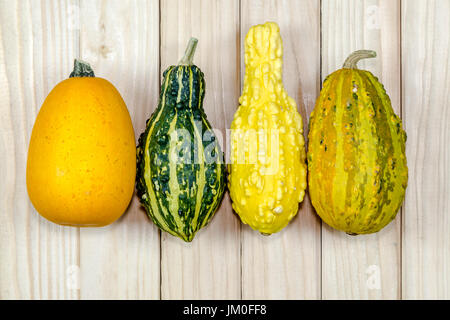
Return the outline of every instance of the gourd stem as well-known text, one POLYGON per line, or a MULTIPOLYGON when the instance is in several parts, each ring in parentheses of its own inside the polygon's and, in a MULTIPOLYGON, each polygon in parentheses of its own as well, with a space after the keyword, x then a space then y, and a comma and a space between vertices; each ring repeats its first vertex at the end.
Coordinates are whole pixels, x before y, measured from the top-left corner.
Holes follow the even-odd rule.
POLYGON ((357 69, 357 64, 361 59, 374 58, 376 57, 376 53, 375 51, 367 50, 359 50, 354 52, 346 59, 344 63, 343 68, 348 69, 357 69))
POLYGON ((193 64, 193 59, 198 41, 196 38, 192 37, 189 41, 184 55, 182 59, 179 61, 179 65, 188 65, 188 66, 193 64))
POLYGON ((74 68, 72 72, 69 77, 71 78, 74 77, 95 77, 95 75, 89 63, 83 61, 75 58, 74 63, 74 68))

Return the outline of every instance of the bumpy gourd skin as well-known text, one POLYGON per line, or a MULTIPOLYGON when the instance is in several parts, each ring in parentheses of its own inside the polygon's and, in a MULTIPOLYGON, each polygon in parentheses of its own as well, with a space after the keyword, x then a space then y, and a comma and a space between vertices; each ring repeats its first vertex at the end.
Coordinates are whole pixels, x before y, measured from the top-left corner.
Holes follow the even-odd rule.
POLYGON ((164 78, 158 107, 147 122, 146 130, 140 137, 137 152, 137 190, 140 200, 153 222, 161 229, 188 242, 192 241, 197 231, 206 226, 213 216, 221 202, 225 191, 225 167, 223 153, 213 134, 202 105, 205 93, 205 85, 204 76, 200 69, 194 65, 180 65, 169 67, 164 73, 164 78))
POLYGON ((282 82, 282 61, 283 47, 278 25, 274 23, 268 23, 250 28, 245 40, 245 73, 243 93, 239 100, 240 104, 231 126, 231 143, 229 187, 233 208, 244 223, 264 234, 270 234, 281 231, 298 212, 298 203, 303 200, 306 186, 306 168, 302 118, 298 112, 295 101, 287 95, 282 82))
POLYGON ((318 214, 326 223, 334 228, 353 235, 373 233, 380 230, 394 219, 403 201, 408 178, 408 172, 405 153, 406 134, 402 128, 401 120, 393 111, 390 100, 383 86, 369 71, 345 68, 337 71, 327 77, 310 119, 309 144, 308 150, 309 192, 313 206, 318 214))

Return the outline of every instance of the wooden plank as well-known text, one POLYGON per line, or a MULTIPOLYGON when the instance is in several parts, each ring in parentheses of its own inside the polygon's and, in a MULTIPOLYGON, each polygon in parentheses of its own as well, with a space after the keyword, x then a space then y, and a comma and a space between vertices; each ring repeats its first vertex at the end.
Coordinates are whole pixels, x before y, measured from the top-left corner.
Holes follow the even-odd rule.
MULTIPOLYGON (((252 230, 247 226, 242 225, 242 298, 247 299, 320 299, 320 222, 312 209, 309 199, 305 197, 298 214, 283 231, 268 237, 264 236, 252 230)), ((307 132, 309 115, 314 106, 315 99, 319 92, 320 76, 320 1, 297 1, 293 0, 283 1, 241 0, 241 56, 244 52, 243 41, 249 28, 253 25, 263 23, 267 21, 276 21, 279 25, 284 45, 284 85, 289 95, 295 99, 303 119, 306 138, 307 132)), ((243 58, 242 56, 241 78, 243 79, 244 71, 243 58)))
POLYGON ((74 0, 10 1, 0 0, 0 182, 0 299, 173 299, 177 298, 250 299, 318 299, 450 299, 450 201, 448 197, 450 174, 450 150, 445 143, 450 139, 449 87, 450 4, 448 0, 413 0, 403 1, 373 0, 271 1, 255 0, 214 1, 74 0), (237 107, 243 73, 243 40, 249 27, 270 20, 278 22, 284 42, 284 78, 287 91, 298 103, 305 127, 319 91, 321 78, 340 67, 348 54, 359 48, 377 50, 378 58, 360 63, 360 67, 370 69, 385 85, 397 113, 402 113, 408 135, 407 152, 410 179, 405 204, 404 214, 376 235, 351 237, 321 225, 307 198, 301 206, 299 214, 284 231, 270 237, 264 237, 244 226, 232 212, 228 193, 210 226, 199 233, 193 243, 187 244, 166 234, 162 235, 147 218, 135 196, 125 216, 111 226, 97 229, 81 229, 58 226, 40 217, 28 200, 25 178, 27 150, 32 127, 42 102, 53 87, 70 74, 74 58, 79 56, 91 63, 97 75, 111 81, 122 94, 130 110, 137 138, 157 103, 161 72, 180 58, 191 34, 200 40, 195 62, 205 73, 207 83, 205 109, 211 123, 225 134, 237 107), (322 12, 322 44, 320 40, 320 8, 322 12))
MULTIPOLYGON (((342 67, 345 58, 354 50, 363 49, 376 50, 378 58, 363 61, 358 64, 359 68, 369 70, 376 75, 385 86, 387 91, 390 96, 395 112, 400 115, 401 100, 400 73, 400 2, 388 0, 348 1, 322 0, 322 80, 330 73, 342 67)), ((383 230, 376 234, 353 237, 332 229, 324 223, 322 231, 322 290, 324 299, 395 299, 400 298, 400 277, 401 216, 399 212, 397 218, 383 230)))
MULTIPOLYGON (((169 0, 161 2, 161 72, 169 66, 177 63, 183 54, 189 38, 194 35, 199 41, 194 62, 204 72, 206 81, 206 93, 204 109, 213 128, 220 130, 225 138, 225 129, 230 126, 239 91, 239 64, 237 37, 239 33, 239 12, 238 1, 212 1, 206 0, 184 1, 169 0)), ((192 243, 187 243, 166 233, 162 233, 161 254, 161 265, 162 279, 161 294, 163 299, 240 299, 240 223, 232 213, 228 195, 226 195, 221 206, 208 226, 203 230, 199 231, 192 243)))
MULTIPOLYGON (((105 78, 112 82, 123 96, 131 115, 137 140, 140 134, 145 128, 145 121, 156 106, 159 93, 159 6, 158 0, 112 1, 87 1, 81 0, 80 7, 81 26, 80 35, 81 58, 91 63, 97 76, 105 78)), ((82 229, 80 237, 81 283, 81 299, 158 299, 160 290, 160 246, 159 231, 147 217, 135 195, 125 215, 112 225, 102 228, 82 229)))
POLYGON ((78 49, 76 45, 76 32, 70 28, 70 9, 76 1, 0 1, 0 8, 0 181, 0 268, 0 299, 73 299, 78 297, 77 283, 70 277, 75 276, 79 262, 78 250, 79 236, 78 229, 59 226, 47 221, 36 212, 28 198, 26 187, 26 166, 28 145, 33 124, 38 111, 46 96, 55 85, 69 75, 74 55, 78 49))
POLYGON ((449 20, 450 4, 449 0, 438 0, 430 1, 411 0, 402 2, 402 66, 404 118, 408 137, 407 144, 407 155, 409 171, 409 183, 405 203, 405 211, 403 229, 403 299, 450 299, 450 197, 450 149, 448 143, 450 136, 450 24, 449 20))

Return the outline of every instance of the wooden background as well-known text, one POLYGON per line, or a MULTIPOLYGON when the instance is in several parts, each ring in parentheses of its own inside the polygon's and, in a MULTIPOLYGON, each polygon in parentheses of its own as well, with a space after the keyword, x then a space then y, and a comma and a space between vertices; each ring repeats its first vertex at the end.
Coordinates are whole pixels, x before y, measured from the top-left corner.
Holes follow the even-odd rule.
POLYGON ((0 0, 0 299, 351 299, 450 299, 450 96, 450 0, 445 0, 225 0, 219 1, 135 0, 42 0, 0 0), (205 72, 207 83, 205 109, 213 126, 224 131, 229 127, 238 103, 243 77, 243 39, 250 26, 269 20, 279 22, 284 44, 284 82, 288 92, 297 102, 306 126, 324 77, 341 66, 346 56, 356 49, 374 49, 379 57, 359 64, 379 77, 389 93, 396 111, 401 115, 408 135, 407 154, 410 179, 403 208, 393 223, 375 235, 353 237, 333 230, 320 222, 307 198, 300 207, 299 215, 280 233, 265 238, 243 225, 232 212, 228 194, 210 225, 190 245, 160 231, 148 220, 135 197, 126 214, 117 222, 105 228, 85 229, 58 226, 43 219, 36 213, 27 196, 25 174, 28 143, 35 118, 44 98, 57 83, 68 77, 76 56, 90 62, 97 76, 109 79, 120 91, 130 111, 137 138, 157 103, 161 73, 168 66, 177 62, 191 34, 200 40, 195 62, 205 72))

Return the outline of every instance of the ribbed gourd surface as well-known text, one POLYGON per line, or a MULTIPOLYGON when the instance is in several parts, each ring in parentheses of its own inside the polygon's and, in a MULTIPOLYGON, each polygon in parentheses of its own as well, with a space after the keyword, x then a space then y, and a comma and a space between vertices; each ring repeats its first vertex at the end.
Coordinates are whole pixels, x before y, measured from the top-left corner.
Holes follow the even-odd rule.
POLYGON ((310 118, 309 145, 308 150, 309 192, 313 206, 318 214, 328 225, 351 234, 364 234, 377 232, 395 218, 403 200, 408 178, 405 151, 406 134, 402 128, 401 120, 393 111, 390 100, 382 84, 369 71, 354 69, 340 69, 327 77, 310 118))
POLYGON ((139 139, 138 156, 137 188, 138 194, 150 217, 159 228, 186 241, 192 241, 197 231, 206 226, 214 214, 222 199, 225 189, 225 166, 222 152, 212 132, 202 106, 204 97, 205 83, 203 74, 199 68, 194 65, 185 66, 181 65, 169 67, 164 73, 164 80, 161 90, 159 106, 148 121, 146 130, 139 139))

